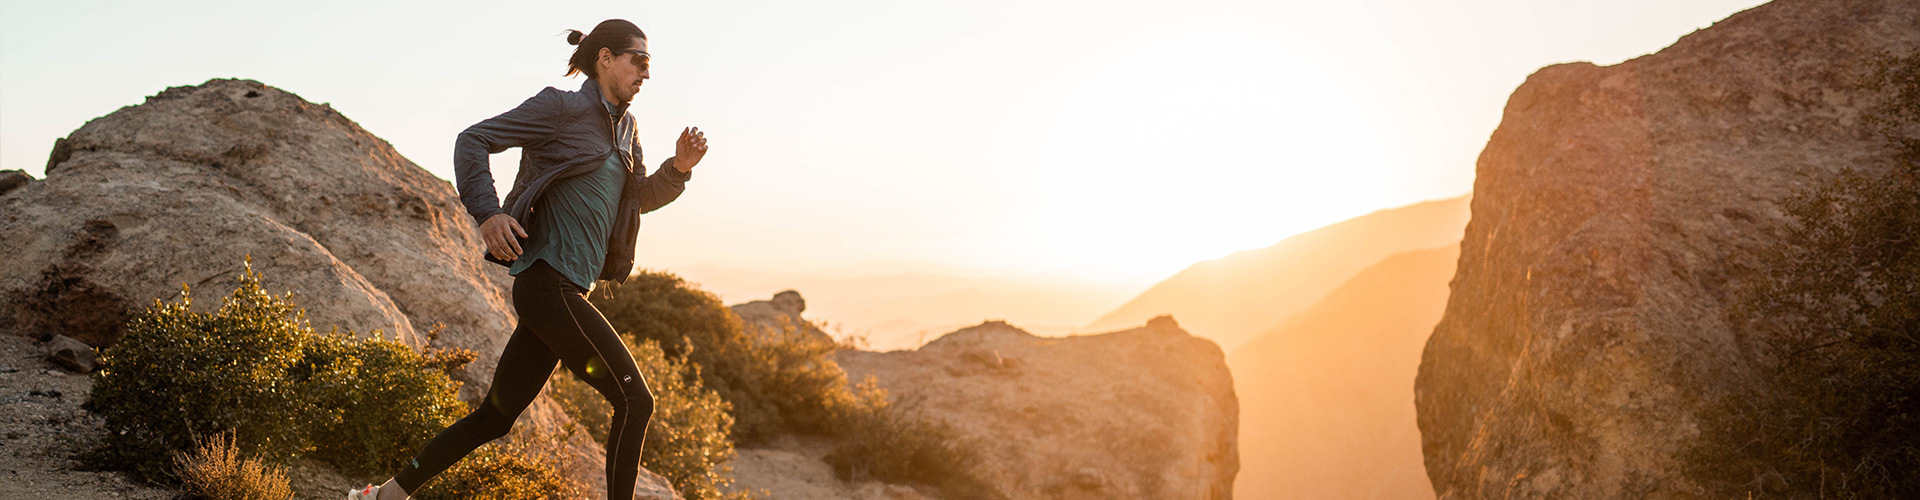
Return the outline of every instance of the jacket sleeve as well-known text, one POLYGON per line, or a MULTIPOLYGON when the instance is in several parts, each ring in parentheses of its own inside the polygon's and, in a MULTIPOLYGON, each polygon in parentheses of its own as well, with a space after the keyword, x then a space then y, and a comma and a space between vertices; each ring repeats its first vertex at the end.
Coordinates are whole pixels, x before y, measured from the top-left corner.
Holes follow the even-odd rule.
POLYGON ((479 223, 496 214, 503 213, 490 170, 489 155, 514 147, 522 147, 536 144, 550 137, 554 130, 549 117, 554 116, 562 102, 559 90, 548 87, 515 108, 466 128, 456 137, 453 162, 456 180, 456 188, 467 212, 479 223))
POLYGON ((657 170, 643 179, 640 194, 641 213, 647 213, 655 210, 675 200, 685 189, 684 183, 691 179, 691 170, 684 173, 673 167, 673 157, 661 163, 657 170))

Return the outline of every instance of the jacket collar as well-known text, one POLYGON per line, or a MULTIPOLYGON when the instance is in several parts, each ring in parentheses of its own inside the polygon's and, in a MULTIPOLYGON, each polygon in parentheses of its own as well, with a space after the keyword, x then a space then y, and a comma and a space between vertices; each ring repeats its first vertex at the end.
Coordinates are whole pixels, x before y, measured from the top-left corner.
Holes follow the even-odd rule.
POLYGON ((608 109, 610 121, 618 121, 619 118, 625 115, 626 110, 632 102, 615 105, 611 104, 611 101, 604 97, 595 78, 589 77, 583 83, 579 92, 583 94, 591 96, 594 101, 602 104, 602 109, 608 109))

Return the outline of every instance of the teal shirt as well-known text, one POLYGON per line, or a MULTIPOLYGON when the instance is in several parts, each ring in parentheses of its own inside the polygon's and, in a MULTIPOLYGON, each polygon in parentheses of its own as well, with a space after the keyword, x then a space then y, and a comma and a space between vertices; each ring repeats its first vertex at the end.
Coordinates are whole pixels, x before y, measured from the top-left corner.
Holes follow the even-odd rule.
POLYGON ((608 241, 627 173, 620 155, 615 152, 600 167, 588 173, 557 180, 532 205, 529 223, 522 226, 529 232, 524 253, 510 267, 509 274, 516 276, 539 260, 544 259, 565 278, 587 291, 592 291, 605 262, 608 241))

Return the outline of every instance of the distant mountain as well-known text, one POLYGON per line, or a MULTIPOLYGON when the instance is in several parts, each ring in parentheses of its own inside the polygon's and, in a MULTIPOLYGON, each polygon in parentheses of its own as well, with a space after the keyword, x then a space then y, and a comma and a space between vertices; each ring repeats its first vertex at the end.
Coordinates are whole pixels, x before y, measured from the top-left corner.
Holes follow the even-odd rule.
POLYGON ((1390 255, 1460 241, 1469 215, 1467 196, 1378 211, 1285 239, 1271 247, 1234 253, 1224 258, 1197 263, 1157 284, 1125 304, 1088 325, 1081 331, 1106 331, 1139 324, 1157 315, 1171 314, 1191 333, 1212 339, 1229 351, 1303 310, 1357 273, 1390 255))
POLYGON ((1430 499, 1435 497, 1425 472, 1413 398, 1414 381, 1425 342, 1444 311, 1459 250, 1458 243, 1393 255, 1364 270, 1287 323, 1248 342, 1227 356, 1241 406, 1240 445, 1242 471, 1235 483, 1236 498, 1430 499))

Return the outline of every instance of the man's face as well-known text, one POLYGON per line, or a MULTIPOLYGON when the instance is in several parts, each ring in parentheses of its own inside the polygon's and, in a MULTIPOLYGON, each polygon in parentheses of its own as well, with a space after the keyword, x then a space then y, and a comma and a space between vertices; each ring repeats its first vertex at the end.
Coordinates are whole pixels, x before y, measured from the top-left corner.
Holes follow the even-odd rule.
POLYGON ((650 77, 647 67, 649 57, 632 51, 646 52, 647 48, 646 40, 634 36, 628 51, 602 49, 598 78, 606 85, 612 95, 606 96, 615 103, 628 103, 638 91, 644 81, 650 77))

